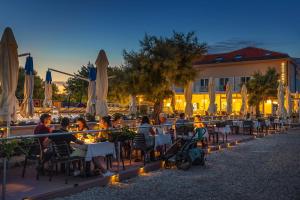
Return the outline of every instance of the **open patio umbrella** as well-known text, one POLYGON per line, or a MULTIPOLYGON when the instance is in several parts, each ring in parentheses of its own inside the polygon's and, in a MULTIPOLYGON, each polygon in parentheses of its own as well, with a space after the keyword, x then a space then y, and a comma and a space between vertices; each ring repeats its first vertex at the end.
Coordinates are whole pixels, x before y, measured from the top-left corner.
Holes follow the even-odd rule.
POLYGON ((24 98, 20 108, 20 113, 22 117, 33 117, 34 113, 34 106, 32 96, 33 98, 34 80, 33 61, 31 56, 26 57, 25 72, 24 93, 24 98))
POLYGON ((284 105, 284 88, 281 82, 280 81, 277 89, 278 106, 277 115, 282 118, 286 118, 286 111, 284 105))
POLYGON ((213 78, 211 77, 209 80, 208 89, 209 99, 210 101, 208 109, 208 113, 210 114, 214 114, 216 112, 215 97, 215 83, 213 78))
POLYGON ((230 82, 227 82, 226 87, 226 103, 227 101, 226 107, 226 111, 229 116, 232 112, 232 88, 230 82))
POLYGON ((88 65, 89 75, 89 79, 88 94, 88 98, 86 110, 86 114, 90 114, 94 116, 96 112, 96 100, 97 102, 96 95, 96 79, 97 73, 96 69, 93 65, 89 63, 88 65))
POLYGON ((192 99, 193 87, 193 83, 191 80, 184 89, 184 95, 186 103, 185 108, 185 115, 188 117, 192 117, 193 115, 193 110, 192 99))
POLYGON ((137 111, 137 107, 136 96, 134 95, 130 95, 129 98, 130 98, 129 109, 129 113, 132 115, 136 115, 137 111))
MULTIPOLYGON (((18 57, 18 52, 17 50, 18 46, 11 28, 6 28, 2 36, 0 44, 0 85, 1 89, 0 100, 0 121, 6 121, 9 125, 11 120, 16 120, 16 112, 18 108, 18 101, 15 95, 16 90, 18 81, 19 64, 18 57)), ((9 131, 8 134, 9 136, 9 131)))
POLYGON ((49 69, 46 73, 45 86, 44 96, 43 107, 46 108, 52 107, 52 79, 51 72, 49 69))
POLYGON ((96 84, 96 98, 97 96, 96 105, 96 115, 100 116, 104 116, 108 115, 107 97, 108 89, 108 81, 107 68, 109 64, 106 54, 104 50, 100 50, 100 51, 96 60, 97 73, 96 84))
POLYGON ((241 91, 242 104, 241 107, 240 111, 243 116, 245 116, 247 113, 247 89, 245 84, 243 84, 241 91))
POLYGON ((285 91, 285 99, 286 109, 287 117, 290 117, 292 113, 292 102, 290 90, 288 86, 286 86, 285 91))

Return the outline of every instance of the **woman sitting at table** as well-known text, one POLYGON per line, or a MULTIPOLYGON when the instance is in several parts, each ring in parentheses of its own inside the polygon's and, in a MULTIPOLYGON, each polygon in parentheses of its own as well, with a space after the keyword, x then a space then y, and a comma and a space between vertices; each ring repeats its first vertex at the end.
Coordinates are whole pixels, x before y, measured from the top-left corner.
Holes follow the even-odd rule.
POLYGON ((122 128, 123 119, 121 114, 116 113, 113 117, 112 127, 115 128, 122 128))
POLYGON ((139 125, 137 133, 142 134, 144 135, 147 147, 148 146, 153 146, 154 142, 154 138, 152 137, 151 136, 151 135, 155 135, 155 131, 154 131, 149 119, 147 116, 143 116, 141 122, 140 127, 139 125))
MULTIPOLYGON (((80 117, 76 120, 77 128, 78 126, 78 131, 85 131, 89 130, 89 128, 85 119, 81 117, 80 117)), ((92 137, 92 134, 77 134, 77 138, 81 137, 85 139, 90 138, 88 137, 92 137)))
POLYGON ((159 124, 160 126, 156 129, 158 134, 166 134, 171 132, 172 125, 169 121, 168 123, 167 116, 165 113, 160 113, 159 116, 159 124))

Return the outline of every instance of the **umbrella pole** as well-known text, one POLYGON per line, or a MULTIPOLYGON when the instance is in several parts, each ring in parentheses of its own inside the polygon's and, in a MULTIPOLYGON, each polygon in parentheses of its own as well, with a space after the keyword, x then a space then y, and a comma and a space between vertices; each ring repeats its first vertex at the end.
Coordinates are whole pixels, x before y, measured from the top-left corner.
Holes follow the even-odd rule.
MULTIPOLYGON (((0 199, 5 200, 6 194, 6 190, 7 174, 7 159, 5 156, 3 159, 3 173, 2 188, 2 198, 0 199)), ((8 117, 7 122, 7 133, 6 137, 10 137, 10 117, 8 117)))
POLYGON ((5 200, 6 194, 6 177, 7 163, 7 159, 5 156, 3 159, 3 173, 2 188, 2 198, 0 199, 5 200))

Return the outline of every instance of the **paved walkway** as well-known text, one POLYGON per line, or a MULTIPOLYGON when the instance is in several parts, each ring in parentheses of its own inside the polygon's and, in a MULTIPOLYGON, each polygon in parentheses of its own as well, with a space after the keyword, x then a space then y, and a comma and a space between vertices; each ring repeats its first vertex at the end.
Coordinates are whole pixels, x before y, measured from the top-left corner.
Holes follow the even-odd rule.
POLYGON ((134 179, 108 187, 100 188, 93 188, 70 197, 61 198, 58 200, 93 200, 99 199, 116 200, 120 199, 135 200, 144 199, 142 200, 178 199, 197 200, 195 199, 225 200, 229 199, 258 200, 262 199, 279 200, 295 200, 300 199, 300 129, 292 130, 287 134, 281 134, 271 135, 244 143, 232 148, 211 153, 207 159, 207 164, 205 167, 195 166, 188 171, 168 170, 162 170, 150 173, 134 179))

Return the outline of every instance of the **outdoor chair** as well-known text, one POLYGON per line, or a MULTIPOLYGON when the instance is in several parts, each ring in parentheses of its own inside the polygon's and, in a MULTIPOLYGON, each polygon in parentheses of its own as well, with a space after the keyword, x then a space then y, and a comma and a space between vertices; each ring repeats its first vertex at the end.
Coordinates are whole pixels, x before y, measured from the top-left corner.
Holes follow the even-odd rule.
POLYGON ((39 139, 38 138, 34 138, 34 139, 31 140, 31 139, 24 141, 23 145, 21 145, 21 148, 23 152, 25 155, 25 159, 23 163, 22 174, 23 179, 25 177, 26 169, 29 160, 30 161, 35 161, 36 163, 36 169, 37 173, 36 175, 36 179, 39 180, 40 170, 42 169, 43 165, 43 155, 42 146, 39 139))
POLYGON ((49 181, 52 181, 53 171, 54 166, 57 166, 57 164, 64 164, 65 170, 65 176, 66 174, 65 182, 67 185, 68 181, 68 177, 70 174, 70 167, 71 163, 75 161, 79 161, 79 163, 83 163, 84 167, 83 165, 84 172, 85 174, 85 161, 83 157, 73 156, 71 156, 71 150, 66 142, 63 141, 58 143, 52 142, 51 145, 53 151, 53 155, 51 158, 49 166, 49 181))
POLYGON ((221 133, 222 134, 223 144, 225 141, 225 139, 227 143, 227 139, 228 133, 224 130, 224 132, 221 132, 220 129, 224 129, 225 129, 226 125, 226 122, 220 122, 216 123, 216 125, 217 131, 215 131, 219 133, 217 134, 221 133))
POLYGON ((250 136, 253 132, 253 122, 250 120, 246 120, 244 121, 243 122, 243 132, 246 133, 250 134, 250 136))
POLYGON ((145 137, 143 134, 139 133, 137 133, 134 138, 133 141, 132 149, 136 151, 136 150, 140 150, 141 152, 141 154, 143 158, 144 166, 146 163, 146 158, 148 154, 150 154, 151 151, 154 151, 154 145, 150 146, 147 146, 146 142, 145 137))
POLYGON ((212 125, 207 125, 208 134, 209 136, 208 140, 211 141, 211 136, 213 139, 213 143, 218 143, 219 138, 218 134, 219 133, 215 131, 215 127, 212 125), (216 141, 215 139, 216 137, 216 141))
POLYGON ((189 134, 189 132, 193 132, 194 128, 192 124, 186 124, 182 123, 184 124, 176 124, 175 128, 176 130, 176 137, 184 136, 188 136, 189 134))
POLYGON ((239 126, 238 125, 234 125, 233 122, 233 120, 226 120, 225 123, 226 125, 230 126, 231 132, 232 133, 238 134, 239 132, 239 126))

